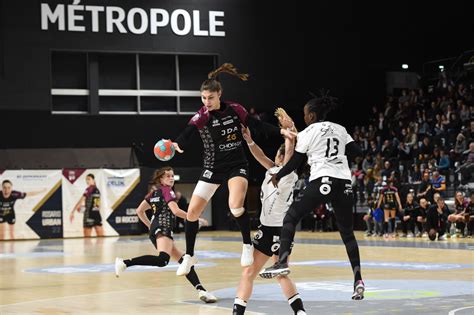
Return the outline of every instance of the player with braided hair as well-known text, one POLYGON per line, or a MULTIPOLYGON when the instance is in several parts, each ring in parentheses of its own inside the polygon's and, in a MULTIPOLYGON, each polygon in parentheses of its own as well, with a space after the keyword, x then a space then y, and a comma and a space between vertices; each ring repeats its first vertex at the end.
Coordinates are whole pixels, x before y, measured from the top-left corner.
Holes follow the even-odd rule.
POLYGON ((350 260, 354 276, 354 292, 351 299, 358 300, 363 299, 365 287, 361 277, 360 260, 358 245, 353 232, 353 219, 352 215, 353 195, 350 169, 347 160, 357 156, 362 156, 362 151, 343 126, 329 121, 325 121, 326 116, 337 104, 337 99, 323 91, 321 96, 315 97, 307 102, 304 107, 304 118, 307 128, 298 133, 295 151, 289 162, 277 173, 272 176, 271 180, 276 188, 281 179, 299 167, 307 155, 309 164, 311 168, 310 182, 298 197, 293 202, 285 216, 280 239, 279 261, 272 266, 261 271, 260 276, 268 278, 289 274, 288 260, 295 233, 297 223, 306 215, 322 203, 331 202, 334 208, 335 215, 340 233, 350 260))

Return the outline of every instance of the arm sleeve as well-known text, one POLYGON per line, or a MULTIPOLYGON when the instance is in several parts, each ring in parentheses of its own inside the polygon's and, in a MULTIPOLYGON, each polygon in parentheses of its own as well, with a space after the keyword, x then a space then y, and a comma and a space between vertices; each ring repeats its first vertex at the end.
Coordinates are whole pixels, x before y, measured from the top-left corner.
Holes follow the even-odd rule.
POLYGON ((83 196, 88 197, 92 194, 94 188, 92 187, 94 186, 90 186, 88 187, 87 187, 83 195, 83 196))
POLYGON ((250 129, 258 131, 262 133, 267 139, 271 137, 276 135, 280 135, 280 128, 271 124, 259 120, 252 116, 248 115, 247 114, 247 119, 246 123, 242 123, 245 125, 249 127, 250 129))
POLYGON ((357 157, 362 157, 363 155, 362 148, 361 150, 360 146, 353 141, 348 143, 347 143, 345 147, 345 153, 348 158, 349 162, 354 160, 357 157))
POLYGON ((190 124, 186 126, 186 127, 180 134, 176 139, 175 142, 178 143, 179 147, 184 150, 191 143, 197 134, 198 129, 196 125, 192 124, 190 124))
POLYGON ((172 201, 176 201, 176 197, 173 190, 172 191, 171 187, 161 187, 162 192, 163 196, 164 199, 166 203, 168 203, 172 201))
POLYGON ((293 155, 286 165, 277 173, 276 177, 278 180, 285 176, 289 174, 294 170, 298 168, 303 162, 305 159, 305 154, 295 151, 293 155))

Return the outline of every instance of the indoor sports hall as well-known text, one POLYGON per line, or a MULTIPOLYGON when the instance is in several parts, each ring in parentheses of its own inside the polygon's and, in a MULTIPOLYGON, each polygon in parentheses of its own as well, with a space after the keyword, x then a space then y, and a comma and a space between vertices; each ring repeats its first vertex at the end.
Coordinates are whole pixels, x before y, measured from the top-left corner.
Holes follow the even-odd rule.
POLYGON ((443 4, 400 1, 394 4, 325 1, 281 3, 262 1, 67 0, 0 1, 0 314, 368 314, 472 315, 474 311, 474 60, 472 5, 458 1, 443 4))

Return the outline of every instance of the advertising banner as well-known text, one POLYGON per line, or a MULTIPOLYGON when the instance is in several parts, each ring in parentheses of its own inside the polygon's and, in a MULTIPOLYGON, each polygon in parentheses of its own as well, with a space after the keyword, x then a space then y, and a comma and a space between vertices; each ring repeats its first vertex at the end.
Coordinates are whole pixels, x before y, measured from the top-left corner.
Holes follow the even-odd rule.
POLYGON ((0 181, 2 184, 2 191, 0 195, 0 239, 23 239, 46 238, 58 238, 63 237, 62 197, 61 184, 61 170, 5 170, 0 172, 0 181))

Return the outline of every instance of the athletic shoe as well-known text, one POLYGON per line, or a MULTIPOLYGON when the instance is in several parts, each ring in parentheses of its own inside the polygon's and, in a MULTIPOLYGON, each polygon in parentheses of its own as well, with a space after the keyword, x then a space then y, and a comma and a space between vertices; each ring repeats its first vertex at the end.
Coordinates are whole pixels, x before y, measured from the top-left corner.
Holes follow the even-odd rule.
POLYGON ((307 315, 307 313, 305 311, 301 310, 300 310, 295 314, 298 315, 307 315))
POLYGON ((442 234, 444 235, 438 236, 438 241, 445 240, 447 240, 447 238, 446 234, 442 234))
POLYGON ((117 257, 115 261, 115 273, 116 277, 119 277, 121 273, 125 271, 127 267, 123 260, 123 259, 117 257))
POLYGON ((414 236, 414 234, 412 233, 408 233, 407 236, 407 238, 413 238, 414 236))
POLYGON ((364 299, 364 295, 365 287, 364 283, 362 280, 358 280, 355 285, 354 288, 354 292, 352 296, 352 300, 360 300, 364 299))
POLYGON ((253 264, 253 256, 254 248, 252 244, 243 244, 242 254, 241 259, 241 266, 244 267, 249 266, 253 264))
POLYGON ((260 271, 259 276, 260 274, 260 277, 268 279, 276 277, 280 275, 286 275, 290 274, 290 271, 287 263, 283 264, 281 264, 278 262, 272 266, 264 269, 260 271))
POLYGON ((207 291, 202 290, 198 290, 198 295, 200 300, 206 303, 214 303, 218 300, 217 299, 214 295, 207 291))
POLYGON ((427 238, 428 237, 428 233, 427 232, 423 232, 422 236, 423 238, 427 238))
POLYGON ((415 236, 417 237, 421 237, 422 236, 421 232, 417 232, 415 236))
POLYGON ((400 236, 403 238, 406 238, 407 236, 408 235, 404 233, 400 236))
POLYGON ((183 260, 179 266, 176 273, 177 276, 183 276, 188 275, 193 265, 195 265, 197 262, 197 258, 194 256, 190 256, 189 254, 186 254, 183 256, 183 260))

